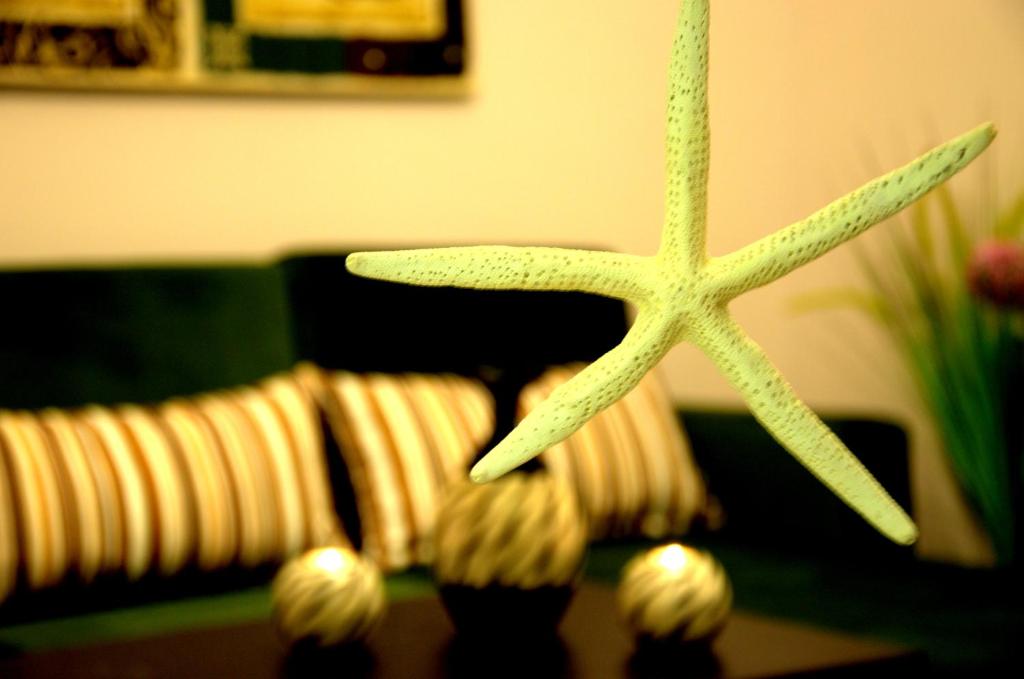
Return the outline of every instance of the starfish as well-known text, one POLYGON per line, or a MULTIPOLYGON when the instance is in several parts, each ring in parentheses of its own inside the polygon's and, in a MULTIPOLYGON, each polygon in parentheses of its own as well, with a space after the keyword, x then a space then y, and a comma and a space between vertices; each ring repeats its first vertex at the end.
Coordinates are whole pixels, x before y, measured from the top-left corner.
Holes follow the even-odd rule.
POLYGON ((704 352, 736 388, 764 428, 828 488, 892 541, 908 545, 918 537, 915 524, 838 438, 797 395, 759 347, 730 316, 727 306, 734 297, 769 283, 824 254, 900 210, 963 168, 987 147, 996 134, 992 124, 984 124, 867 183, 807 217, 725 256, 709 257, 705 247, 709 145, 707 93, 709 0, 686 0, 680 13, 671 58, 668 99, 666 212, 659 248, 654 256, 543 247, 476 246, 356 253, 346 259, 347 270, 365 277, 425 286, 452 286, 485 289, 576 290, 621 299, 637 307, 635 319, 622 342, 558 388, 470 470, 477 483, 495 479, 574 433, 596 414, 626 394, 676 344, 689 341, 704 352))

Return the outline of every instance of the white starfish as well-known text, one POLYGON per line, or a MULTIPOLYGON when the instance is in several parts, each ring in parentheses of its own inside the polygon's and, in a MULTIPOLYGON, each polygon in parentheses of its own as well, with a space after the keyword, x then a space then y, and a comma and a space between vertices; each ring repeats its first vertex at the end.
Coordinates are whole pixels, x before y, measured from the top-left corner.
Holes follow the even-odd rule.
POLYGON ((822 482, 890 539, 907 545, 917 538, 916 526, 845 446, 798 397, 761 350, 731 318, 726 305, 738 295, 771 282, 822 255, 903 208, 971 162, 995 137, 993 125, 985 124, 868 183, 804 219, 723 257, 708 257, 705 246, 709 132, 707 106, 708 0, 684 1, 673 46, 669 80, 666 217, 658 253, 652 257, 540 247, 464 247, 351 254, 346 268, 361 276, 420 285, 493 289, 576 290, 622 299, 639 307, 636 320, 621 343, 555 391, 472 469, 472 478, 482 483, 502 475, 575 432, 594 415, 627 393, 677 343, 689 341, 705 352, 742 395, 761 424, 822 482))

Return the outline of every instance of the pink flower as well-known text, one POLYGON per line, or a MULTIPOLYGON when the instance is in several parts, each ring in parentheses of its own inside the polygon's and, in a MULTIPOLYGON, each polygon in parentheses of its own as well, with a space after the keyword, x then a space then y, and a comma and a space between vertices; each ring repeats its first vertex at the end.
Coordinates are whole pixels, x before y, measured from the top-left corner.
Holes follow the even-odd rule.
POLYGON ((1024 308, 1024 243, 1005 240, 990 240, 982 243, 975 249, 968 266, 967 275, 969 287, 975 295, 1001 306, 1019 308, 1024 308))

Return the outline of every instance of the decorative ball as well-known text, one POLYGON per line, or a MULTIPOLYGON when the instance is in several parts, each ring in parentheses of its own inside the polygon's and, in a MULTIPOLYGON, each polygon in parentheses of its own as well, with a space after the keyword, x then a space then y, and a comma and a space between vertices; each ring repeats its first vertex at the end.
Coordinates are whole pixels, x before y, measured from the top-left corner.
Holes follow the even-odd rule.
POLYGON ((554 633, 569 604, 580 576, 587 543, 587 525, 576 494, 568 486, 544 472, 519 473, 482 485, 467 481, 452 488, 445 498, 436 523, 434 572, 443 602, 459 633, 482 637, 507 636, 545 636, 554 633))
POLYGON ((650 550, 631 559, 624 568, 618 590, 619 611, 626 624, 639 640, 661 641, 687 643, 710 640, 720 631, 726 620, 732 604, 732 587, 721 564, 707 552, 678 544, 670 544, 650 550))
POLYGON ((386 607, 385 593, 381 576, 377 567, 346 547, 326 547, 312 550, 287 562, 276 575, 271 588, 275 624, 282 639, 289 645, 302 643, 320 647, 336 646, 364 639, 382 618, 386 607))

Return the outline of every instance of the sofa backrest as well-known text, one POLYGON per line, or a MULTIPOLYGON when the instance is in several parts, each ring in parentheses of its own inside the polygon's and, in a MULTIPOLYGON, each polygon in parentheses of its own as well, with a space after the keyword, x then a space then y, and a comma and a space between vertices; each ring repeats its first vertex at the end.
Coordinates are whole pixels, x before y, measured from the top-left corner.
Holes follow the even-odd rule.
POLYGON ((476 376, 488 368, 529 369, 596 358, 616 344, 627 329, 623 303, 586 294, 505 292, 410 287, 357 278, 344 270, 344 251, 285 257, 280 264, 228 263, 188 266, 129 266, 25 269, 0 272, 0 298, 5 301, 0 334, 0 408, 70 407, 89 403, 148 402, 248 383, 307 359, 327 368, 359 372, 446 371, 476 376))
POLYGON ((578 361, 592 361, 620 342, 628 324, 621 301, 580 293, 500 291, 416 287, 364 279, 347 272, 344 267, 345 252, 290 255, 281 262, 292 315, 293 338, 296 356, 327 368, 363 372, 453 372, 473 376, 490 367, 506 370, 529 369, 578 361))
POLYGON ((212 264, 203 266, 161 266, 23 270, 0 272, 0 299, 4 300, 0 337, 0 408, 30 408, 77 406, 88 403, 146 402, 243 384, 293 366, 288 314, 280 268, 268 264, 212 264))
MULTIPOLYGON (((912 559, 914 550, 889 541, 840 500, 787 452, 748 412, 686 409, 680 413, 691 441, 696 462, 705 476, 709 491, 723 507, 723 524, 715 539, 784 553, 843 558, 847 560, 912 559)), ((825 418, 826 423, 908 513, 912 513, 906 431, 896 424, 873 419, 825 418)))

